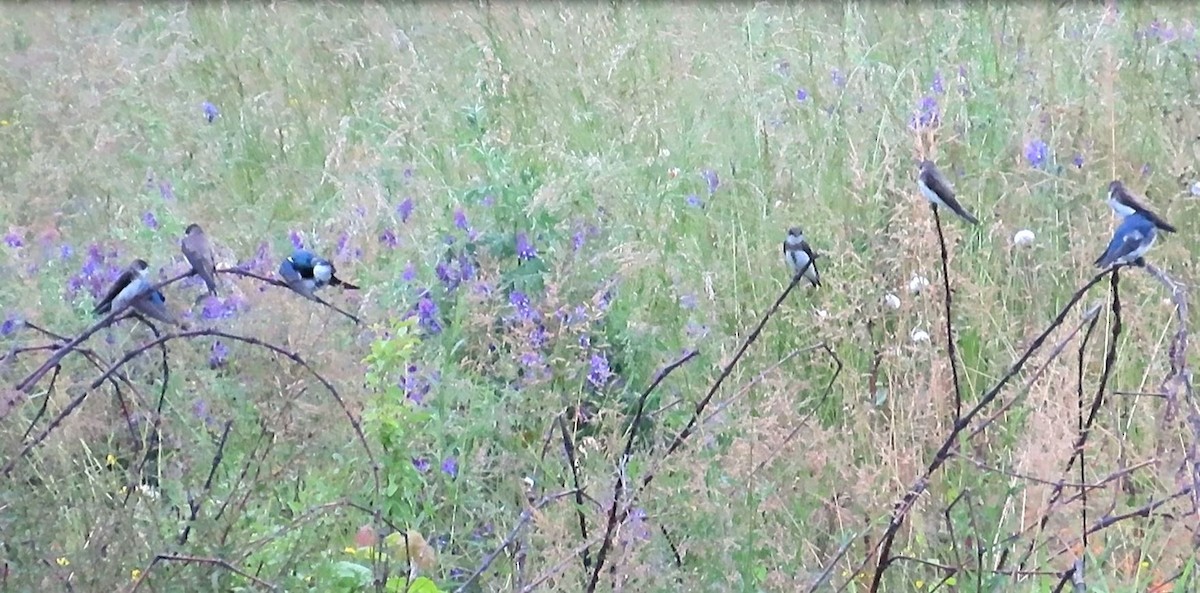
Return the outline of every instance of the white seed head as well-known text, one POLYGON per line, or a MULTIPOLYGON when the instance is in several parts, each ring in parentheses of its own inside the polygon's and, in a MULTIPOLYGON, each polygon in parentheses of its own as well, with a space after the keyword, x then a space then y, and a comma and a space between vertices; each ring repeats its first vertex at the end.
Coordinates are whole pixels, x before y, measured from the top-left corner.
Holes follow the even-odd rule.
POLYGON ((818 318, 824 318, 828 317, 828 313, 827 310, 822 309, 818 309, 815 313, 818 318))
POLYGON ((923 289, 929 286, 929 280, 922 276, 914 274, 908 285, 908 289, 911 294, 918 294, 923 291, 923 289))
POLYGON ((910 338, 913 343, 922 343, 929 342, 930 338, 929 334, 923 330, 919 329, 914 329, 910 334, 910 338))
POLYGON ((898 310, 901 306, 901 302, 900 298, 896 295, 892 293, 887 293, 884 298, 884 303, 887 308, 894 310, 898 310))
POLYGON ((1034 234, 1031 230, 1023 229, 1013 235, 1013 243, 1015 246, 1022 247, 1028 246, 1032 244, 1035 238, 1034 234))
POLYGON ((1200 181, 1195 181, 1190 187, 1190 192, 1192 196, 1196 197, 1200 197, 1200 181))

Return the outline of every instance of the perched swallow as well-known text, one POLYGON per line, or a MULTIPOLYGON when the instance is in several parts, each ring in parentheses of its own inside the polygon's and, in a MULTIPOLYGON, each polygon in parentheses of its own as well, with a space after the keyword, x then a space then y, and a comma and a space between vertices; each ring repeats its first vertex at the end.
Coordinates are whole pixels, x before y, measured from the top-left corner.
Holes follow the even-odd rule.
POLYGON ((1143 212, 1136 212, 1125 217, 1116 230, 1106 250, 1094 263, 1101 269, 1120 264, 1136 263, 1151 247, 1154 243, 1157 235, 1155 222, 1143 212))
POLYGON ((144 315, 172 325, 180 325, 173 315, 166 306, 166 299, 162 292, 157 290, 154 290, 135 299, 132 303, 132 307, 138 312, 144 315))
POLYGON ((933 204, 947 208, 971 224, 978 224, 978 220, 964 209, 957 200, 954 192, 949 183, 931 160, 923 160, 920 165, 917 182, 922 195, 933 204))
POLYGON ((141 259, 135 259, 127 269, 123 271, 94 309, 92 314, 104 314, 116 309, 123 308, 134 299, 150 289, 151 285, 148 278, 148 263, 141 259))
POLYGON ((804 237, 802 231, 799 227, 793 227, 788 230, 786 239, 783 243, 783 252, 784 258, 794 276, 803 272, 805 278, 815 287, 820 286, 819 275, 816 262, 818 256, 814 253, 804 237))
POLYGON ((1108 204, 1120 217, 1124 218, 1136 213, 1141 213, 1153 223, 1157 228, 1167 232, 1173 233, 1178 230, 1148 208, 1138 200, 1128 191, 1120 180, 1112 180, 1108 187, 1108 204))
POLYGON ((194 271, 204 282, 207 287, 209 295, 216 296, 215 266, 211 246, 206 235, 199 225, 191 224, 185 229, 185 234, 181 242, 181 248, 182 252, 194 271))
POLYGON ((281 263, 279 270, 280 275, 291 289, 307 298, 315 300, 315 291, 325 286, 339 286, 344 289, 357 290, 357 286, 346 282, 336 277, 336 270, 332 263, 306 250, 301 249, 296 251, 281 263))

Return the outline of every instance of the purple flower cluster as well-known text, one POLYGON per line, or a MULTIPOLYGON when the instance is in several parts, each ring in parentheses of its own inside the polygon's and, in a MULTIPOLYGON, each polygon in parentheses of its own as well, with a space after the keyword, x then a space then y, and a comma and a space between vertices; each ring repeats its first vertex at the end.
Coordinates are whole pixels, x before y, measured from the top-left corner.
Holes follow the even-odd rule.
MULTIPOLYGON (((449 456, 442 461, 440 465, 440 470, 451 478, 456 478, 458 474, 458 463, 455 457, 449 456)), ((414 468, 421 473, 427 473, 432 467, 429 459, 424 457, 413 457, 411 460, 414 468)))
POLYGON ((539 254, 525 232, 520 232, 516 234, 515 243, 515 249, 519 261, 526 261, 536 259, 539 254))
POLYGON ((913 129, 919 129, 937 126, 940 122, 940 108, 937 99, 931 95, 922 98, 911 116, 909 122, 909 127, 913 129))
POLYGON ((216 369, 224 366, 227 362, 229 354, 229 349, 219 340, 214 341, 210 350, 209 365, 210 369, 216 369))
POLYGON ((74 299, 80 291, 85 290, 94 298, 98 298, 119 275, 122 271, 123 267, 118 260, 118 253, 114 248, 106 252, 98 245, 93 243, 87 250, 85 260, 78 273, 69 278, 67 284, 67 291, 69 298, 74 299))
POLYGON ((437 303, 429 296, 428 291, 420 298, 414 308, 406 317, 410 317, 415 314, 418 318, 418 325, 429 335, 435 335, 439 334, 444 330, 440 320, 440 312, 437 303))
POLYGON ((148 229, 153 230, 158 230, 160 225, 155 215, 152 211, 146 211, 142 216, 142 222, 148 229))
POLYGON ((16 230, 11 230, 4 236, 4 243, 11 248, 21 248, 24 244, 24 240, 23 233, 16 230))
POLYGON ((205 300, 201 313, 201 317, 206 320, 214 320, 232 317, 241 312, 245 311, 249 308, 249 304, 247 300, 237 295, 230 295, 223 298, 215 297, 210 297, 205 300))
POLYGON ((407 368, 403 378, 397 383, 406 399, 416 404, 423 405, 426 397, 429 393, 433 383, 437 381, 440 377, 439 373, 435 372, 428 376, 419 372, 417 365, 411 365, 407 368))
POLYGON ((261 242, 256 249, 254 257, 246 261, 239 261, 236 268, 244 271, 265 274, 272 272, 274 268, 274 260, 270 246, 267 242, 261 242))
POLYGON ((1043 169, 1047 164, 1049 153, 1049 147, 1043 140, 1035 138, 1031 140, 1025 145, 1024 152, 1025 159, 1032 168, 1043 169))
POLYGON ((402 223, 406 223, 412 214, 414 206, 412 198, 406 198, 396 207, 396 211, 400 218, 402 223))
POLYGON ((209 124, 213 123, 217 117, 219 117, 220 113, 217 107, 212 103, 208 101, 204 101, 201 105, 204 117, 209 124))
POLYGON ((10 313, 0 325, 0 337, 6 337, 16 332, 23 323, 21 319, 10 313))
POLYGON ((612 375, 607 357, 602 353, 593 353, 589 362, 589 372, 587 376, 587 381, 597 388, 605 387, 612 375))
POLYGON ((715 194, 720 185, 719 177, 716 171, 712 169, 704 169, 701 173, 701 175, 704 179, 706 183, 709 195, 711 196, 715 194))
POLYGON ((304 248, 304 240, 302 234, 297 231, 293 230, 289 232, 289 239, 294 249, 298 250, 304 248))

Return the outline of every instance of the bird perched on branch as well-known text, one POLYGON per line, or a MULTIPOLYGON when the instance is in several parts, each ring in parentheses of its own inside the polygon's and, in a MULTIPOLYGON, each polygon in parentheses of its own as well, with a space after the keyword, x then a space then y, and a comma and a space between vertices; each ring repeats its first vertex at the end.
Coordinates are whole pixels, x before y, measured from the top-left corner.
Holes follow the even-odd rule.
POLYGON ((944 207, 948 209, 971 224, 978 224, 979 220, 969 213, 958 201, 954 192, 949 183, 931 160, 924 160, 920 163, 917 181, 919 189, 922 195, 933 204, 944 207))
POLYGON ((186 228, 184 236, 181 241, 181 251, 195 272, 204 282, 210 296, 217 296, 215 276, 215 267, 212 249, 206 234, 199 225, 193 223, 186 228))
POLYGON ((294 291, 312 300, 316 300, 315 291, 326 286, 336 286, 350 290, 356 290, 360 288, 336 277, 336 269, 332 263, 306 250, 298 249, 282 262, 279 269, 279 273, 289 287, 294 291))
POLYGON ((1095 262, 1096 266, 1103 269, 1117 264, 1139 264, 1142 257, 1151 248, 1155 241, 1157 233, 1157 228, 1154 220, 1142 212, 1136 212, 1125 217, 1114 233, 1106 250, 1095 262))
POLYGON ((135 259, 130 265, 116 280, 94 309, 92 314, 105 314, 128 306, 143 315, 174 325, 180 325, 167 307, 165 297, 161 291, 153 290, 149 280, 148 263, 141 259, 135 259))
POLYGON ((792 227, 787 231, 787 235, 783 244, 783 250, 784 258, 794 276, 803 273, 805 278, 815 287, 820 286, 819 274, 816 263, 817 256, 812 250, 799 227, 792 227))
POLYGON ((1155 227, 1166 232, 1175 233, 1177 229, 1147 207, 1127 190, 1120 180, 1112 180, 1108 187, 1108 205, 1123 219, 1135 213, 1140 213, 1153 223, 1155 227))
POLYGON ((119 310, 131 303, 135 297, 141 296, 149 290, 151 286, 148 277, 148 263, 141 259, 135 259, 117 278, 106 293, 93 310, 93 314, 106 314, 115 309, 119 310))

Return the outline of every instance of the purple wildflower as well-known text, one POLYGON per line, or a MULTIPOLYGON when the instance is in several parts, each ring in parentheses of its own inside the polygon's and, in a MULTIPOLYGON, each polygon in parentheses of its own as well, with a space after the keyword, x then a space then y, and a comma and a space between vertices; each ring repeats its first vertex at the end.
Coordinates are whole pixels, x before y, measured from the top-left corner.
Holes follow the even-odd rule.
POLYGON ((832 68, 831 71, 831 81, 836 87, 841 88, 845 86, 847 82, 845 74, 838 68, 832 68))
POLYGON ((24 240, 21 234, 15 231, 11 231, 4 236, 4 241, 7 246, 11 248, 18 248, 24 246, 24 240))
POLYGON ((703 208, 704 204, 703 200, 699 198, 696 194, 690 194, 686 197, 685 201, 688 206, 695 208, 703 208))
POLYGON ((380 235, 379 238, 380 243, 391 249, 395 249, 398 245, 398 239, 396 234, 392 228, 385 229, 380 235))
POLYGON ((443 460, 441 464, 441 471, 452 478, 458 477, 458 465, 456 459, 452 456, 443 460))
POLYGON ((579 251, 584 245, 586 241, 586 233, 583 229, 579 229, 573 234, 572 239, 572 246, 574 251, 579 251))
POLYGON ((445 286, 448 291, 453 291, 459 284, 460 280, 459 276, 454 269, 443 261, 439 261, 435 266, 435 275, 445 286))
POLYGON ((73 254, 73 249, 71 245, 67 244, 60 245, 59 253, 60 259, 65 260, 69 259, 73 254))
POLYGON ((172 185, 168 180, 163 182, 159 183, 158 187, 160 195, 164 200, 170 201, 175 199, 175 196, 172 185))
POLYGON ((935 71, 933 79, 931 85, 931 90, 936 94, 944 94, 945 90, 943 77, 940 71, 935 71))
POLYGON ((524 367, 532 370, 541 365, 542 359, 541 354, 534 350, 530 350, 523 353, 520 358, 520 362, 524 367))
POLYGON ((151 230, 157 230, 159 227, 159 223, 156 217, 152 211, 146 211, 142 216, 142 221, 145 226, 151 230))
POLYGON ((540 349, 546 345, 548 341, 548 335, 544 327, 540 324, 530 332, 528 342, 531 347, 540 349))
POLYGON ((470 227, 465 212, 460 208, 454 210, 453 216, 454 220, 454 225, 458 228, 464 231, 469 231, 470 227))
POLYGON ((459 276, 461 280, 466 281, 471 280, 475 275, 475 268, 470 258, 465 253, 461 253, 458 258, 459 276))
POLYGON ((436 335, 442 331, 442 327, 438 319, 439 309, 436 303, 426 295, 418 301, 417 308, 417 312, 420 326, 426 330, 430 335, 436 335))
POLYGON ((414 279, 416 274, 416 270, 414 265, 410 260, 407 264, 401 275, 402 281, 406 282, 410 282, 414 279))
POLYGON ((1046 163, 1049 151, 1048 145, 1040 139, 1035 138, 1026 144, 1024 151, 1024 156, 1031 167, 1036 168, 1043 168, 1046 163))
POLYGON ((411 197, 402 201, 396 208, 397 213, 400 217, 402 223, 407 222, 413 211, 414 204, 411 197))
POLYGON ((1076 153, 1073 157, 1072 162, 1077 169, 1082 167, 1084 163, 1084 158, 1082 153, 1076 153))
POLYGON ((516 319, 520 321, 537 321, 539 317, 537 310, 532 307, 528 298, 523 292, 514 289, 509 296, 509 302, 515 309, 517 313, 516 319))
POLYGON ((798 88, 795 93, 795 97, 798 102, 804 102, 809 98, 809 94, 807 90, 803 88, 798 88))
POLYGON ((211 124, 220 114, 218 108, 212 103, 208 101, 204 101, 202 104, 202 108, 204 116, 207 122, 211 124))
POLYGON ((596 353, 591 356, 589 365, 590 369, 586 379, 596 387, 602 387, 607 383, 611 376, 611 372, 607 358, 602 353, 596 353))
POLYGON ((19 323, 23 323, 17 317, 9 315, 0 325, 0 337, 5 337, 10 335, 17 331, 19 323))
POLYGON ((486 207, 490 207, 494 205, 495 199, 493 195, 487 194, 481 199, 481 204, 486 207))
POLYGON ((414 457, 411 461, 415 469, 421 473, 425 473, 429 471, 430 467, 430 463, 427 459, 414 457))
POLYGON ((538 254, 535 247, 529 240, 528 236, 523 232, 518 232, 515 240, 517 257, 521 261, 537 259, 538 254))
POLYGON ((225 365, 229 354, 229 349, 220 341, 218 340, 213 343, 210 353, 209 364, 210 369, 216 369, 225 365))
POLYGON ((711 169, 705 169, 700 173, 705 180, 708 188, 708 192, 710 196, 716 192, 720 184, 719 177, 716 171, 711 169))
POLYGON ((304 241, 301 234, 297 231, 293 230, 289 232, 289 239, 294 249, 303 249, 304 245, 304 241))
POLYGON ((911 128, 916 129, 935 126, 940 122, 940 109, 936 98, 932 96, 926 96, 922 98, 913 114, 910 118, 909 124, 911 128))

